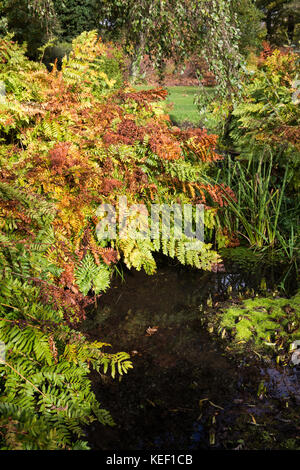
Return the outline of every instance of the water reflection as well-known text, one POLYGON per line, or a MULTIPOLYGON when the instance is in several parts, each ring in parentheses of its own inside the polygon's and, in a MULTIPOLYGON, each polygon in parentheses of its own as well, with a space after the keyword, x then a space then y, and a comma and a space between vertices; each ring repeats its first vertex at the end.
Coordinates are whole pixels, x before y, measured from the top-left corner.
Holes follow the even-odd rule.
MULTIPOLYGON (((269 400, 285 398, 285 394, 298 398, 299 382, 286 372, 283 380, 281 372, 271 366, 266 370, 257 365, 249 365, 246 361, 236 364, 229 360, 224 352, 201 326, 201 316, 209 297, 215 303, 228 297, 228 291, 236 293, 255 288, 262 283, 262 278, 255 274, 227 269, 225 273, 206 273, 164 266, 155 276, 150 277, 142 272, 132 272, 127 275, 125 284, 118 280, 108 293, 102 296, 98 310, 91 313, 86 327, 93 338, 100 338, 113 345, 113 351, 125 350, 131 353, 135 368, 120 381, 99 384, 99 398, 104 408, 109 409, 119 426, 109 429, 96 424, 89 429, 89 439, 94 449, 138 450, 143 449, 178 450, 238 447, 240 431, 238 426, 236 441, 231 428, 242 416, 249 430, 249 420, 254 424, 255 416, 268 416, 272 413, 280 416, 286 411, 269 400), (266 388, 266 397, 259 397, 257 391, 263 377, 266 388)), ((268 276, 265 288, 271 288, 275 278, 268 276)))

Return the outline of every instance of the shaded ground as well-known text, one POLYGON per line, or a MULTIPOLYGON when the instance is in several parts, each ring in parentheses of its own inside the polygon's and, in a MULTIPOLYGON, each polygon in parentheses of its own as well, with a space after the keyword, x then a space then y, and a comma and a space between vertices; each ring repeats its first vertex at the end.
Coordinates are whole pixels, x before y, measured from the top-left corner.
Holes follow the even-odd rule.
MULTIPOLYGON (((202 311, 211 293, 215 302, 224 300, 231 288, 234 295, 249 288, 257 288, 263 274, 240 272, 228 268, 226 273, 205 274, 177 267, 163 266, 156 275, 150 277, 141 272, 126 273, 126 282, 117 281, 107 294, 103 295, 97 312, 91 313, 85 327, 94 338, 104 339, 113 345, 113 351, 130 351, 135 368, 120 381, 107 379, 103 382, 95 379, 94 386, 103 407, 110 410, 117 424, 115 428, 104 428, 97 423, 88 430, 88 438, 93 449, 105 450, 149 450, 236 449, 267 449, 300 448, 300 427, 297 421, 300 409, 300 389, 298 371, 280 368, 271 363, 267 364, 258 360, 249 362, 248 358, 230 359, 223 347, 217 343, 201 325, 202 311)), ((268 288, 273 288, 279 273, 265 273, 268 288)))

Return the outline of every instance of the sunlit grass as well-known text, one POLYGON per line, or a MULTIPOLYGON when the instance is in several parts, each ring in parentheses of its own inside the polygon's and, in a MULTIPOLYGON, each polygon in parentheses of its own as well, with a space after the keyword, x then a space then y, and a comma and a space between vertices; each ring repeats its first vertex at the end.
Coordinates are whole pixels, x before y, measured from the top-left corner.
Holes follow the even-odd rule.
MULTIPOLYGON (((173 122, 177 124, 181 124, 185 122, 190 123, 194 125, 198 125, 200 120, 198 111, 197 107, 194 103, 194 99, 195 95, 199 92, 199 88, 195 86, 175 86, 171 87, 167 87, 168 92, 167 103, 173 106, 169 111, 170 117, 173 122)), ((152 88, 152 86, 143 85, 135 87, 139 90, 152 88)))
POLYGON ((174 87, 169 87, 168 90, 169 94, 167 99, 168 103, 173 103, 173 107, 170 112, 170 117, 173 122, 180 124, 184 122, 188 122, 198 126, 200 119, 199 112, 196 105, 194 104, 194 100, 195 96, 199 91, 199 87, 183 86, 176 86, 174 87))

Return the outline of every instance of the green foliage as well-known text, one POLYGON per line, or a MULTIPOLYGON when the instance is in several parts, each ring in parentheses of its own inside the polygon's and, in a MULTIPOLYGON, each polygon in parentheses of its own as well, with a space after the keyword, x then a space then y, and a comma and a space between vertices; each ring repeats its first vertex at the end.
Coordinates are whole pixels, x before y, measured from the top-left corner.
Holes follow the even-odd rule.
POLYGON ((172 1, 161 2, 140 0, 136 1, 129 0, 125 1, 116 0, 102 2, 99 11, 100 20, 102 24, 102 33, 106 37, 123 41, 126 49, 132 61, 131 72, 134 78, 138 73, 139 65, 143 55, 149 53, 158 67, 162 67, 165 59, 170 56, 187 55, 195 45, 201 41, 202 32, 199 26, 201 21, 199 4, 185 1, 178 5, 172 1), (190 21, 193 16, 194 21, 190 21))
POLYGON ((109 286, 110 282, 110 273, 108 269, 105 265, 97 266, 92 255, 88 253, 83 259, 80 264, 75 274, 76 282, 79 287, 81 292, 86 296, 92 288, 96 295, 101 292, 106 290, 109 286))
MULTIPOLYGON (((222 171, 219 172, 220 181, 225 182, 233 189, 236 199, 231 198, 228 206, 224 209, 222 222, 233 232, 243 235, 253 248, 272 248, 291 260, 297 259, 299 252, 299 185, 300 179, 299 116, 299 107, 295 98, 298 57, 290 51, 283 52, 266 50, 259 59, 253 60, 244 76, 241 100, 233 102, 225 108, 225 117, 227 112, 227 123, 224 127, 222 143, 225 148, 239 154, 234 160, 228 157, 222 171)), ((220 103, 215 103, 213 114, 219 117, 220 123, 224 116, 224 106, 220 103)))
MULTIPOLYGON (((58 38, 58 46, 50 48, 45 58, 47 65, 55 53, 62 57, 60 43, 69 43, 77 36, 85 31, 97 30, 105 39, 119 40, 131 59, 131 74, 135 77, 138 72, 140 62, 143 54, 149 54, 162 76, 166 59, 172 57, 179 63, 192 53, 203 54, 211 63, 220 80, 231 80, 230 76, 224 77, 230 61, 233 66, 231 72, 235 69, 237 37, 237 26, 245 24, 245 9, 241 10, 233 1, 215 0, 205 1, 189 0, 179 3, 169 0, 164 2, 139 0, 113 0, 98 2, 94 0, 66 0, 62 2, 55 0, 17 0, 17 4, 9 0, 5 0, 2 10, 6 20, 1 27, 15 33, 16 38, 20 43, 26 41, 28 46, 28 55, 37 60, 39 48, 55 37, 58 38), (238 25, 235 20, 237 12, 239 16, 238 25)), ((245 0, 250 15, 255 18, 250 0, 245 0)))
POLYGON ((287 166, 280 185, 276 188, 276 179, 272 177, 273 161, 272 153, 266 162, 262 162, 264 154, 262 154, 262 158, 258 163, 254 162, 247 169, 239 161, 234 162, 228 157, 227 166, 223 170, 223 174, 227 171, 227 178, 226 183, 231 185, 235 192, 236 199, 229 198, 229 203, 221 215, 222 223, 229 227, 229 231, 240 234, 248 240, 250 246, 255 249, 272 248, 279 251, 290 260, 297 260, 299 245, 299 204, 288 197, 287 189, 288 183, 291 179, 293 174, 287 166), (290 207, 294 207, 293 212, 290 207))
POLYGON ((267 257, 264 257, 263 253, 251 250, 249 247, 243 246, 239 246, 232 248, 225 248, 221 250, 222 256, 237 265, 245 272, 253 273, 257 271, 263 262, 264 266, 269 264, 268 263, 272 264, 272 259, 268 259, 267 257))
POLYGON ((64 57, 62 63, 62 70, 64 78, 70 83, 75 84, 88 72, 90 81, 89 86, 94 94, 100 98, 103 94, 105 88, 109 91, 118 85, 119 87, 121 80, 121 71, 117 57, 114 57, 114 50, 110 51, 101 44, 98 47, 98 54, 95 54, 95 48, 97 48, 97 39, 100 44, 100 40, 96 35, 96 30, 89 32, 85 32, 72 41, 72 50, 69 55, 64 57), (94 54, 91 53, 90 57, 85 55, 89 50, 93 51, 94 48, 94 54))
POLYGON ((295 44, 299 43, 300 35, 300 13, 299 2, 292 0, 256 0, 257 7, 263 12, 267 30, 267 38, 269 41, 278 45, 287 44, 295 44))
POLYGON ((247 155, 248 159, 260 154, 263 148, 270 148, 275 150, 278 164, 283 165, 289 160, 295 167, 299 166, 299 147, 298 143, 299 121, 300 116, 297 101, 293 99, 296 86, 298 63, 297 55, 290 52, 284 53, 276 50, 255 67, 250 65, 243 84, 243 100, 234 106, 230 128, 230 135, 235 145, 242 155, 247 155))
POLYGON ((265 38, 266 32, 262 25, 263 13, 258 9, 253 0, 236 0, 233 4, 234 11, 236 12, 237 18, 238 27, 240 31, 239 47, 241 52, 247 55, 251 51, 256 51, 261 45, 261 41, 265 38))
POLYGON ((101 351, 105 343, 89 341, 66 322, 66 315, 72 315, 72 305, 77 304, 73 301, 64 305, 61 301, 63 293, 51 282, 61 271, 46 260, 48 244, 53 240, 52 224, 54 215, 53 208, 37 195, 27 194, 10 185, 1 183, 1 201, 18 201, 23 208, 22 217, 31 217, 35 228, 35 239, 24 243, 17 228, 17 217, 1 225, 0 248, 0 257, 2 269, 0 280, 0 340, 5 344, 5 358, 1 354, 0 365, 0 385, 2 390, 0 402, 1 417, 0 421, 1 437, 0 444, 2 449, 87 449, 82 427, 96 419, 105 424, 114 425, 110 414, 101 408, 92 390, 89 375, 90 367, 106 372, 110 367, 113 378, 117 370, 121 375, 132 366, 126 353, 110 354, 101 351))
POLYGON ((251 341, 259 348, 274 349, 277 353, 284 348, 287 352, 289 344, 296 340, 300 339, 299 329, 300 325, 300 297, 298 292, 292 299, 278 298, 256 298, 243 301, 241 305, 236 306, 232 306, 221 311, 219 314, 220 331, 224 329, 232 335, 234 341, 239 342, 239 341, 246 342, 251 341))
POLYGON ((96 0, 64 0, 63 2, 56 0, 53 1, 56 14, 59 19, 61 30, 61 37, 63 41, 70 41, 85 31, 88 31, 96 29, 98 25, 98 18, 96 13, 97 9, 97 4, 96 0))
POLYGON ((212 245, 202 243, 194 249, 188 245, 193 241, 183 236, 182 239, 175 239, 173 234, 171 234, 170 238, 164 238, 161 236, 154 240, 149 239, 143 240, 119 240, 120 246, 124 254, 124 261, 129 268, 133 267, 138 270, 144 269, 149 274, 153 274, 156 269, 156 264, 152 252, 155 251, 162 251, 163 254, 172 258, 177 258, 180 263, 184 265, 188 265, 199 269, 210 270, 212 263, 217 264, 220 260, 220 258, 216 252, 212 252, 211 249, 212 245))
POLYGON ((185 0, 179 3, 169 0, 164 2, 139 0, 135 1, 114 0, 102 2, 100 11, 101 19, 105 18, 107 28, 103 23, 103 32, 105 36, 122 41, 131 59, 131 74, 133 81, 137 78, 139 71, 139 65, 144 54, 149 54, 162 76, 165 60, 172 56, 178 63, 194 53, 201 55, 207 59, 214 72, 217 76, 220 87, 224 90, 225 81, 229 87, 234 81, 237 64, 239 60, 238 47, 238 33, 234 9, 232 2, 220 0, 198 1, 185 0))
POLYGON ((6 0, 0 4, 0 12, 5 16, 7 24, 7 31, 14 34, 15 39, 20 43, 26 42, 29 58, 38 59, 38 48, 47 42, 50 38, 59 33, 60 29, 59 24, 52 0, 18 0, 15 2, 11 0, 6 0))
POLYGON ((121 48, 111 47, 110 54, 103 58, 102 66, 101 67, 102 71, 106 74, 109 80, 115 80, 114 87, 117 89, 121 87, 123 83, 124 79, 125 63, 125 57, 123 52, 121 48))

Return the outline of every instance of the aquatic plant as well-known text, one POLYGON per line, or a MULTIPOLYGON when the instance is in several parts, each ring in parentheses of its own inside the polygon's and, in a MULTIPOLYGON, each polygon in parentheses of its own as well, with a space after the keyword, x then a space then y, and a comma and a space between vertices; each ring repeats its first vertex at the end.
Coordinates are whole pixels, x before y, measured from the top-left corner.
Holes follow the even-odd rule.
POLYGON ((259 297, 251 299, 245 300, 240 304, 231 306, 223 309, 218 314, 219 331, 224 337, 224 332, 230 335, 233 341, 237 343, 248 343, 256 348, 270 350, 270 348, 278 355, 284 356, 289 351, 289 345, 295 341, 300 339, 300 291, 290 299, 284 298, 263 298, 259 297))
POLYGON ((291 261, 297 260, 300 239, 298 230, 300 204, 296 197, 293 201, 289 195, 288 188, 292 175, 289 165, 286 166, 280 186, 277 186, 276 177, 274 179, 274 161, 272 153, 266 161, 262 153, 260 160, 246 167, 240 160, 234 161, 229 156, 222 170, 222 178, 226 177, 226 184, 234 189, 235 198, 234 199, 227 193, 226 197, 228 204, 220 215, 221 224, 228 227, 229 233, 237 234, 246 239, 252 248, 262 250, 271 248, 276 252, 280 252, 291 261))

